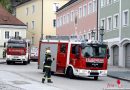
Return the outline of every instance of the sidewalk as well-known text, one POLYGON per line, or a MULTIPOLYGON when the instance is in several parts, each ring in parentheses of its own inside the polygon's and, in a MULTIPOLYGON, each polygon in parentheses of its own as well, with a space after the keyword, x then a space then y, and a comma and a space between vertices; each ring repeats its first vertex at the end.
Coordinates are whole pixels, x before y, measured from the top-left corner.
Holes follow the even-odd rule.
POLYGON ((124 68, 116 66, 110 66, 109 64, 108 69, 108 76, 111 77, 123 80, 128 81, 130 81, 130 68, 124 68))
POLYGON ((0 64, 6 63, 6 60, 5 59, 1 59, 0 57, 0 64))
POLYGON ((63 90, 54 86, 53 87, 53 82, 52 84, 46 83, 43 84, 43 83, 38 82, 27 79, 20 76, 14 73, 6 71, 0 71, 0 90, 63 90))

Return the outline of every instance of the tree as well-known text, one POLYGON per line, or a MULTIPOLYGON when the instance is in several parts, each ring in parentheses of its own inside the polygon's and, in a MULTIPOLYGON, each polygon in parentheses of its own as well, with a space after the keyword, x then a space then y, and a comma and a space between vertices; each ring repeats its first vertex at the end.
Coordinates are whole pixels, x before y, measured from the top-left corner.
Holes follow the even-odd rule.
POLYGON ((10 12, 12 12, 12 8, 10 0, 0 0, 0 4, 6 9, 10 12))

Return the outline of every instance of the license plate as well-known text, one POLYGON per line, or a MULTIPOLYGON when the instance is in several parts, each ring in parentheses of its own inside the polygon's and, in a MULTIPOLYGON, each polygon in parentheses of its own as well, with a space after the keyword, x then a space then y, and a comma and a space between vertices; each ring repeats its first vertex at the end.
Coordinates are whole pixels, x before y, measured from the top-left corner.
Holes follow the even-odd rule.
POLYGON ((91 72, 99 72, 96 70, 91 70, 91 72))
POLYGON ((18 58, 16 55, 14 58, 18 58))

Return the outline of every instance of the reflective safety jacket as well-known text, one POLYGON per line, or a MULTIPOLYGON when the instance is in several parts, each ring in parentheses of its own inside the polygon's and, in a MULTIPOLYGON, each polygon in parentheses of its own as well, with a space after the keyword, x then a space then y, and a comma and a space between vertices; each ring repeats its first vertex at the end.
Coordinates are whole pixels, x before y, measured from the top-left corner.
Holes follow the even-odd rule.
POLYGON ((51 54, 46 54, 45 56, 45 60, 44 67, 51 66, 52 63, 51 54))

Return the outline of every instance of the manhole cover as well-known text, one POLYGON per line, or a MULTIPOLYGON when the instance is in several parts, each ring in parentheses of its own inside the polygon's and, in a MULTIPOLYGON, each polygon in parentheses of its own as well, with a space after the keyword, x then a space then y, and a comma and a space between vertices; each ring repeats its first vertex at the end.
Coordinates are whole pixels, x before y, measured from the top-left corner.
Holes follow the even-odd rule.
POLYGON ((13 82, 15 84, 31 84, 31 83, 24 81, 10 81, 13 82))

